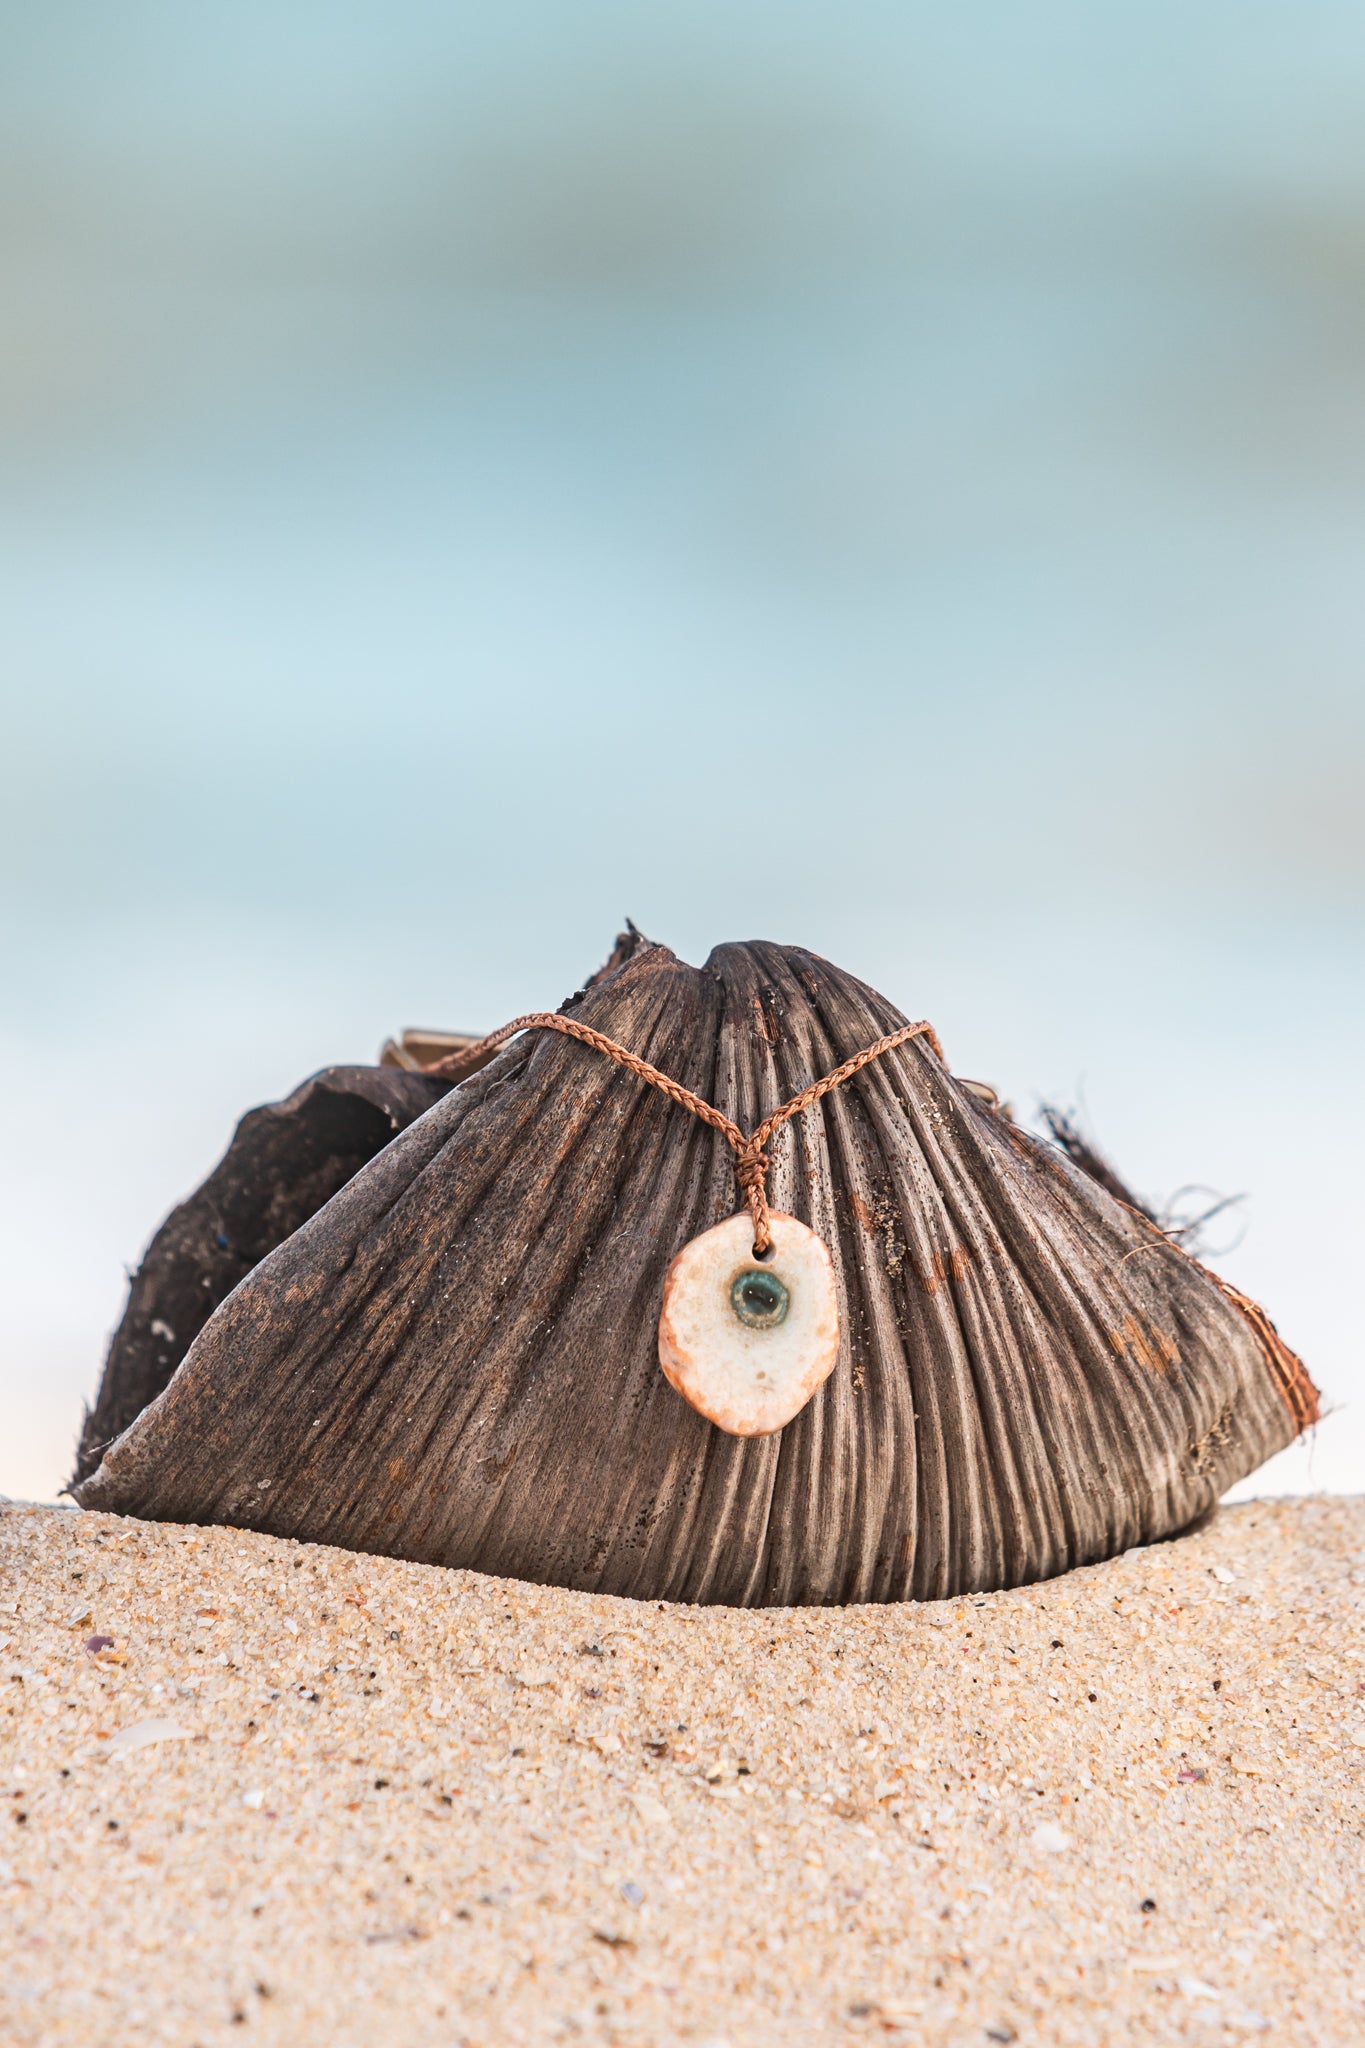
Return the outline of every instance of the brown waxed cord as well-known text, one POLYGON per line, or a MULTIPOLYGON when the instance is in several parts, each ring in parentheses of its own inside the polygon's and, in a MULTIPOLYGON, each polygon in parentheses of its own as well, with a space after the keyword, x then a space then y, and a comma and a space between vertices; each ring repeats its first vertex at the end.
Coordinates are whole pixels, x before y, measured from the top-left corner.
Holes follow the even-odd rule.
POLYGON ((911 1024, 874 1042, 775 1110, 747 1137, 725 1114, 611 1038, 560 1013, 532 1013, 513 1020, 472 1045, 460 1049, 426 1069, 428 1074, 460 1079, 512 1036, 525 1029, 551 1029, 598 1050, 684 1107, 726 1138, 736 1155, 735 1170, 741 1193, 753 1219, 755 1255, 765 1256, 772 1245, 766 1187, 770 1160, 764 1147, 777 1128, 889 1050, 919 1036, 926 1037, 940 1061, 947 1065, 938 1037, 927 1020, 911 1024))
MULTIPOLYGON (((428 1074, 460 1079, 516 1033, 526 1029, 551 1029, 600 1051, 698 1117, 726 1138, 734 1151, 736 1179, 753 1220, 755 1253, 762 1256, 772 1247, 765 1179, 770 1163, 764 1146, 778 1127, 890 1049, 923 1035, 942 1064, 948 1064, 937 1036, 928 1021, 908 1025, 876 1041, 769 1114, 748 1138, 720 1111, 617 1042, 570 1017, 557 1013, 530 1013, 424 1069, 428 1074)), ((1155 1231, 1163 1244, 1196 1266, 1251 1325, 1296 1425, 1297 1434, 1319 1417, 1318 1396, 1301 1361, 1291 1352, 1259 1305, 1203 1266, 1140 1211, 1131 1210, 1155 1231)))

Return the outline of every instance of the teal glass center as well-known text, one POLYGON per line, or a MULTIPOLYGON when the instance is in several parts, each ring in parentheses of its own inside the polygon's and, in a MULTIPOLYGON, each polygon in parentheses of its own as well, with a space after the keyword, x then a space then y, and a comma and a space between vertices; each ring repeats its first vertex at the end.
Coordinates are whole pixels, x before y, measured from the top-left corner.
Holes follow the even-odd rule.
POLYGON ((732 1309, 741 1322, 750 1328, 767 1329, 777 1328, 785 1319, 790 1305, 789 1290, 775 1274, 756 1267, 740 1272, 732 1283, 730 1294, 732 1309))

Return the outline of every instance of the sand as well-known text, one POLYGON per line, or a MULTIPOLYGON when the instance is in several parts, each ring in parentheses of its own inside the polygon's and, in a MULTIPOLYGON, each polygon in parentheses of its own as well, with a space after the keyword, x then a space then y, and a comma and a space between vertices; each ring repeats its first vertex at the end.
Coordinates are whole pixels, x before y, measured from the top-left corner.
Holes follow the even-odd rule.
POLYGON ((665 1608, 439 1570, 253 1535, 11 1505, 0 1516, 0 2037, 8 2044, 280 2044, 334 2048, 575 2041, 630 2044, 971 2043, 1365 2043, 1365 1500, 1320 1499, 1228 1509, 1202 1531, 1027 1590, 935 1605, 788 1611, 665 1608))

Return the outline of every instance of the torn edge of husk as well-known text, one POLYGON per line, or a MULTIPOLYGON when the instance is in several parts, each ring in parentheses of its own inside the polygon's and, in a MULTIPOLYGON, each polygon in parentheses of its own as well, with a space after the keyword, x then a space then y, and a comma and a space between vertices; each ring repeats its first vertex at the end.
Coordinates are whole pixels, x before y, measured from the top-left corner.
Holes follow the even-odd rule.
POLYGON ((1296 1437, 1321 1420, 1321 1396, 1301 1358, 1284 1342, 1264 1308, 1208 1267, 1162 1225, 1150 1206, 1130 1189, 1111 1163, 1084 1134, 1073 1116, 1049 1103, 1041 1105, 1040 1115, 1054 1141, 1073 1162, 1156 1233, 1159 1242, 1192 1263, 1242 1315, 1257 1337, 1295 1426, 1296 1437))

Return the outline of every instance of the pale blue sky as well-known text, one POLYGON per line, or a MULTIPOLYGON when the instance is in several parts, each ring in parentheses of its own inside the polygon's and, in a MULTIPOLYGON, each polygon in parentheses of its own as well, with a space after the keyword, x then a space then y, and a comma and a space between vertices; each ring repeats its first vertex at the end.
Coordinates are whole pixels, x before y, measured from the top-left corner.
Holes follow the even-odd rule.
POLYGON ((7 740, 0 824, 0 1030, 16 1081, 0 1167, 0 1490, 41 1495, 59 1483, 129 1265, 159 1217, 214 1161, 239 1110, 410 1021, 477 1028, 558 1000, 599 960, 624 913, 695 960, 719 939, 764 935, 814 945, 939 1024, 958 1069, 1000 1081, 1020 1105, 1082 1093, 1099 1138, 1147 1192, 1200 1180, 1248 1196, 1245 1239, 1222 1269, 1265 1301, 1340 1410, 1271 1483, 1363 1483, 1365 1379, 1353 1297, 1361 1237, 1365 696, 1365 16, 1349 5, 593 7, 57 5, 0 11, 0 230, 9 254, 0 350, 0 675, 7 740))

